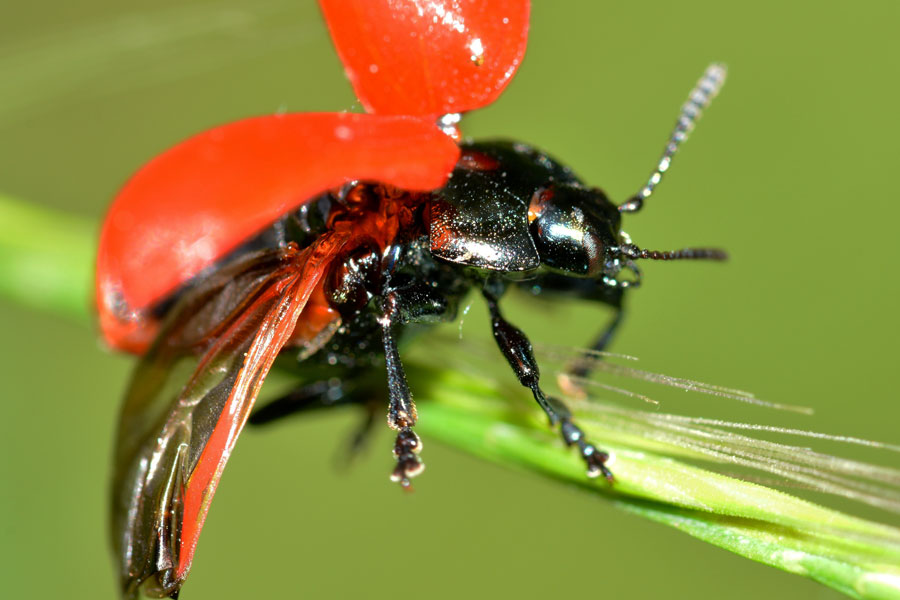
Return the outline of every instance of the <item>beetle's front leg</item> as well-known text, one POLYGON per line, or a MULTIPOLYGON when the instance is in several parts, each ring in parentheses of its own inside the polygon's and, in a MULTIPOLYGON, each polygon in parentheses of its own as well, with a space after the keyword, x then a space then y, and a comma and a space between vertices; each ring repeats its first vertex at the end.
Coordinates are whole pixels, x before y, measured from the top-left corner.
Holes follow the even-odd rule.
POLYGON ((539 385, 540 373, 530 342, 522 331, 504 319, 499 309, 498 298, 489 288, 485 286, 484 293, 490 313, 493 334, 500 349, 513 369, 521 384, 531 390, 535 399, 547 415, 553 428, 558 426, 564 442, 569 446, 576 445, 586 464, 588 476, 595 477, 601 474, 609 481, 613 481, 613 475, 605 465, 609 455, 599 450, 585 439, 584 433, 573 421, 569 409, 559 400, 544 393, 539 385))
POLYGON ((382 330, 389 396, 388 425, 398 432, 393 451, 396 461, 396 465, 391 475, 391 480, 399 483, 405 488, 410 488, 410 479, 424 471, 424 465, 417 455, 421 449, 421 441, 412 429, 417 419, 417 414, 404 369, 400 359, 393 327, 400 319, 398 295, 395 291, 390 293, 384 298, 382 314, 379 320, 382 330))

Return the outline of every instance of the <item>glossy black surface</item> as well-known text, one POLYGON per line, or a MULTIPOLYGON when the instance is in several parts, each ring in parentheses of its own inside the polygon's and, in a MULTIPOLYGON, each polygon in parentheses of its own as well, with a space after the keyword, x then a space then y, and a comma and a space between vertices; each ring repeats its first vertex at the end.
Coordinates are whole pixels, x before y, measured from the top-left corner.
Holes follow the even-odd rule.
POLYGON ((550 184, 533 196, 529 209, 533 219, 529 227, 544 267, 566 276, 599 277, 616 257, 619 244, 619 233, 620 217, 617 209, 601 191, 570 184, 550 184))

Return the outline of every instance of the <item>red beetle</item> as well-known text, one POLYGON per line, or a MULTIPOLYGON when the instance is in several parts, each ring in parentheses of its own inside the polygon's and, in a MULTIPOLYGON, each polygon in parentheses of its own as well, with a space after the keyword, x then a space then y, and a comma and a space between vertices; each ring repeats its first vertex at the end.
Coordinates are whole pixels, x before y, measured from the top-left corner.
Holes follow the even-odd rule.
POLYGON ((196 544, 219 478, 267 374, 279 355, 301 375, 302 387, 253 414, 259 422, 320 404, 367 401, 386 392, 389 425, 396 430, 394 480, 405 486, 422 470, 415 409, 395 342, 407 325, 453 319, 459 302, 472 287, 480 290, 488 303, 495 340, 524 387, 528 387, 568 445, 577 447, 591 476, 613 477, 605 465, 608 456, 588 442, 562 403, 541 391, 537 364, 525 334, 504 319, 497 304, 506 288, 527 280, 530 287, 594 299, 613 307, 616 316, 593 346, 603 349, 620 321, 623 292, 638 282, 637 259, 723 258, 719 250, 648 251, 635 246, 620 228, 621 214, 637 211, 649 196, 696 116, 722 84, 724 69, 712 66, 693 92, 660 163, 647 185, 634 197, 617 207, 599 189, 586 187, 568 168, 526 145, 510 142, 458 143, 458 114, 493 102, 509 82, 525 54, 530 4, 524 0, 418 2, 414 0, 319 0, 336 46, 366 114, 312 113, 257 117, 221 126, 188 139, 149 162, 123 187, 110 209, 101 232, 97 264, 97 301, 103 335, 112 347, 143 355, 123 405, 117 442, 113 499, 114 536, 124 595, 177 596, 190 568, 196 544), (376 366, 387 370, 388 389, 366 389, 359 374, 376 366), (178 380, 181 361, 193 361, 189 376, 178 380))

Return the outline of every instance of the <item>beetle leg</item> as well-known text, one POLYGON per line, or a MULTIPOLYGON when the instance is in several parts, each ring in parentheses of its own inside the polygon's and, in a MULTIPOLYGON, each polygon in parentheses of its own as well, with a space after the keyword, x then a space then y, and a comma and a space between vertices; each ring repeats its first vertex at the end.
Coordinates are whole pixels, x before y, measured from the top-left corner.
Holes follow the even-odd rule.
POLYGON ((569 446, 576 445, 586 464, 588 476, 595 477, 601 474, 609 481, 613 481, 613 474, 604 464, 608 459, 608 454, 599 450, 585 439, 584 433, 574 422, 568 408, 559 400, 544 393, 539 384, 539 368, 533 353, 532 345, 523 332, 503 318, 499 308, 497 296, 485 288, 484 293, 490 313, 493 334, 497 343, 522 385, 530 389, 535 399, 547 415, 553 428, 558 426, 565 443, 569 446))
POLYGON ((398 432, 393 451, 397 463, 391 475, 391 480, 399 483, 405 488, 410 488, 410 479, 424 471, 424 465, 417 455, 421 449, 421 441, 411 428, 416 424, 417 414, 404 369, 401 362, 392 326, 400 319, 397 294, 394 290, 385 297, 382 316, 378 319, 382 329, 389 396, 388 425, 398 432))
POLYGON ((357 404, 363 407, 364 413, 363 421, 352 433, 343 452, 337 457, 340 465, 345 466, 353 460, 365 446, 373 427, 378 406, 384 395, 376 391, 368 385, 357 385, 358 380, 365 377, 364 372, 351 370, 343 376, 329 378, 299 387, 265 405, 251 414, 248 423, 255 426, 266 425, 291 415, 316 410, 351 404, 357 404))
POLYGON ((589 348, 567 365, 564 372, 559 377, 559 384, 566 393, 581 398, 585 396, 584 386, 577 380, 582 380, 590 376, 594 369, 596 361, 602 359, 601 353, 606 350, 616 333, 623 320, 624 314, 623 306, 619 304, 614 307, 614 314, 589 348))
POLYGON ((346 447, 346 451, 339 456, 341 466, 348 466, 365 448, 371 436, 376 419, 379 403, 373 398, 371 398, 363 404, 364 408, 364 419, 352 434, 346 447))
POLYGON ((334 377, 299 387, 278 398, 274 399, 252 413, 248 420, 251 425, 265 425, 293 414, 343 404, 358 402, 356 395, 349 390, 346 381, 340 378, 334 377))

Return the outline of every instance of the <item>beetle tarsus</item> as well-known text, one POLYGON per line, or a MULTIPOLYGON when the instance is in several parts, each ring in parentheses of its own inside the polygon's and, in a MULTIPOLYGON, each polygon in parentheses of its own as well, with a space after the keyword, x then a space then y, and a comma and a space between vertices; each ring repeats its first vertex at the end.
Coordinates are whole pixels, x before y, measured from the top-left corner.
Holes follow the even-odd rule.
POLYGON ((394 446, 393 453, 396 460, 396 465, 391 475, 391 480, 400 483, 403 488, 411 490, 410 479, 418 475, 423 471, 425 466, 417 455, 421 451, 422 444, 417 434, 408 427, 404 427, 399 431, 394 446))
POLYGON ((614 483, 614 477, 612 473, 606 465, 609 458, 609 454, 598 449, 590 443, 580 442, 579 447, 580 452, 588 468, 587 473, 588 477, 595 478, 602 474, 609 483, 614 483))
POLYGON ((607 453, 598 449, 592 444, 586 441, 583 431, 569 418, 565 416, 560 424, 560 429, 564 442, 569 446, 575 445, 586 464, 588 477, 595 478, 602 474, 609 482, 613 482, 613 476, 610 470, 606 466, 609 456, 607 453))

